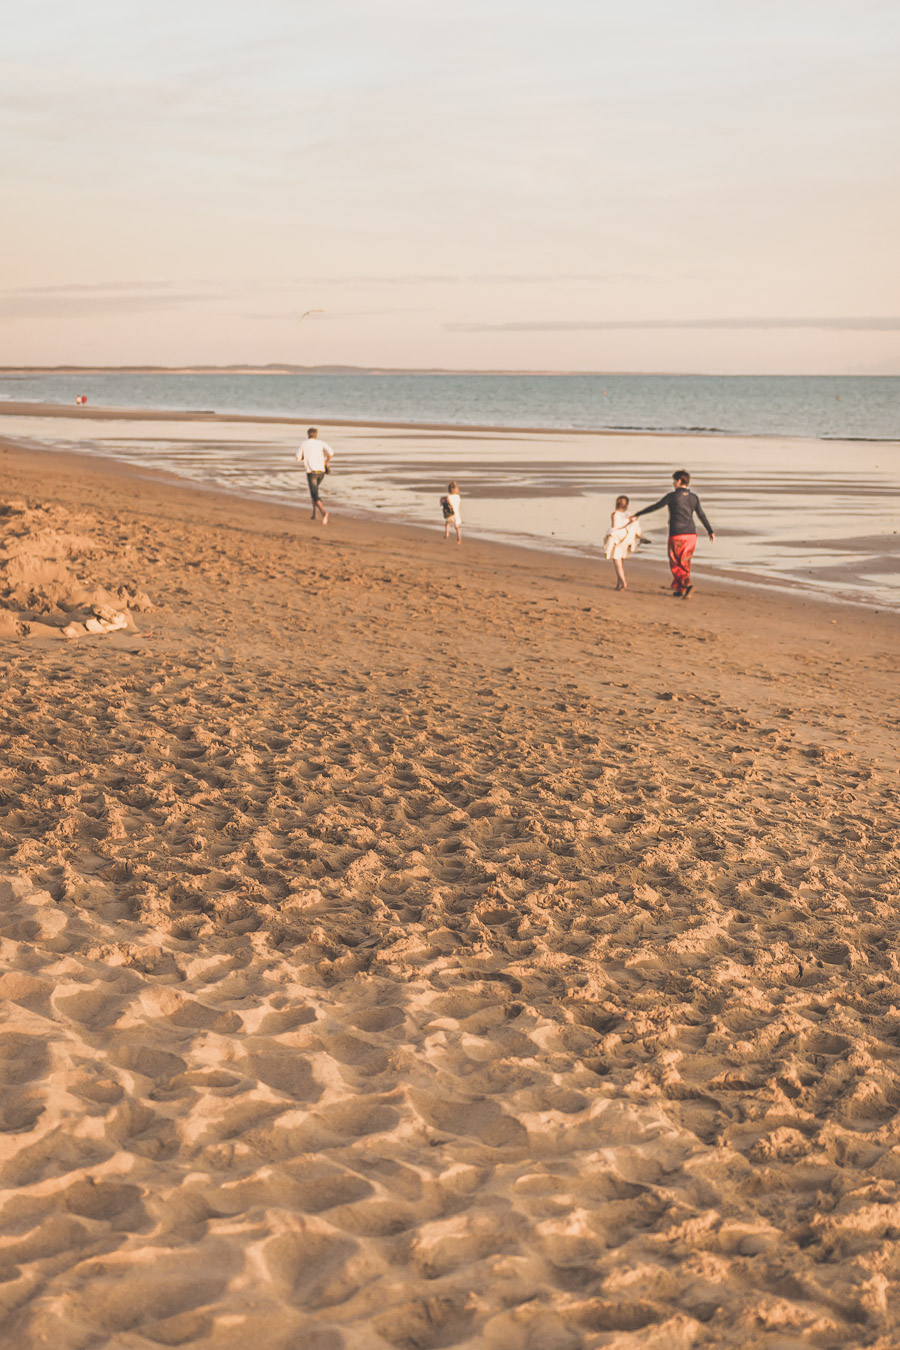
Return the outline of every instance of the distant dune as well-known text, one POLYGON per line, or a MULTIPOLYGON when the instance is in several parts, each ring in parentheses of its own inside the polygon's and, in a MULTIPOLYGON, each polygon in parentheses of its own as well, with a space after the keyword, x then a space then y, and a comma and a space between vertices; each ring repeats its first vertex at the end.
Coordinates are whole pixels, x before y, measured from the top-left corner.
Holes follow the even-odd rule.
MULTIPOLYGON (((239 374, 291 375, 296 374, 368 374, 372 375, 395 374, 430 375, 440 374, 457 375, 526 375, 530 376, 636 374, 648 372, 567 370, 531 370, 424 368, 336 365, 322 365, 306 366, 274 363, 266 365, 197 365, 174 367, 147 365, 123 366, 84 366, 80 365, 0 367, 0 374, 15 375, 42 374, 239 374)), ((664 375, 670 372, 652 372, 664 375)))

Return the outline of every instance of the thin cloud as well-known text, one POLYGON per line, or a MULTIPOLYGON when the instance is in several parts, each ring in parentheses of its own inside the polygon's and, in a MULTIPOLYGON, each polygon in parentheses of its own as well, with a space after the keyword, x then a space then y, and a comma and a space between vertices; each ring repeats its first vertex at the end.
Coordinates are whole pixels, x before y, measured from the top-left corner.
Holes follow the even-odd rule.
MULTIPOLYGON (((287 284, 298 285, 343 286, 407 286, 475 284, 484 285, 522 285, 576 283, 608 284, 625 280, 641 280, 647 277, 637 274, 552 273, 548 274, 459 273, 452 274, 312 276, 298 278, 287 284)), ((279 282, 266 283, 281 288, 287 283, 279 282)))
POLYGON ((65 319, 92 316, 137 314, 180 307, 186 304, 208 301, 211 296, 197 292, 135 295, 123 294, 24 294, 0 295, 0 319, 47 318, 65 319))
POLYGON ((110 292, 130 292, 134 294, 142 291, 167 290, 172 283, 161 281, 133 282, 103 282, 60 284, 16 288, 12 288, 3 293, 4 297, 43 295, 67 296, 73 294, 85 293, 94 295, 110 292))
MULTIPOLYGON (((391 307, 364 308, 351 310, 343 310, 310 314, 309 322, 315 324, 327 324, 350 319, 391 315, 430 312, 422 307, 399 306, 391 307)), ((248 311, 239 315, 240 319, 271 321, 276 320, 295 324, 305 317, 294 310, 289 312, 282 311, 248 311)))
POLYGON ((542 320, 511 321, 499 323, 456 322, 445 325, 445 331, 470 333, 487 332, 562 332, 644 330, 767 330, 772 329, 854 331, 900 331, 900 317, 848 317, 786 318, 757 318, 685 319, 572 321, 542 320))

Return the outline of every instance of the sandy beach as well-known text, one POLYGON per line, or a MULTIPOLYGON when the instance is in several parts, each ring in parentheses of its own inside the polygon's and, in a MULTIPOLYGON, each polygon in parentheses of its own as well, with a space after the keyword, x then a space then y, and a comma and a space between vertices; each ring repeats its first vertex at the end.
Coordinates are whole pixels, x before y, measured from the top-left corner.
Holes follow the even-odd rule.
POLYGON ((900 811, 897 615, 710 581, 700 564, 691 601, 672 600, 663 563, 629 563, 630 591, 616 595, 611 565, 510 547, 333 515, 327 530, 311 525, 307 509, 240 500, 98 460, 0 445, 2 492, 0 899, 3 1087, 0 1144, 0 1345, 10 1348, 264 1350, 618 1350, 895 1348, 900 1342, 900 811))

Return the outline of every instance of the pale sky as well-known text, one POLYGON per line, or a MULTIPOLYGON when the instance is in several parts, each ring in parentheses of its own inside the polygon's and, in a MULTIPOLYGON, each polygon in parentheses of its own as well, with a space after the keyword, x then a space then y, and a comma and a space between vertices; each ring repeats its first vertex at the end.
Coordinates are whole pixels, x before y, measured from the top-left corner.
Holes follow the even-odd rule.
POLYGON ((900 373, 900 4, 895 0, 397 0, 79 0, 33 0, 8 9, 0 58, 0 165, 4 190, 0 259, 0 364, 330 363, 417 367, 810 373, 900 373))

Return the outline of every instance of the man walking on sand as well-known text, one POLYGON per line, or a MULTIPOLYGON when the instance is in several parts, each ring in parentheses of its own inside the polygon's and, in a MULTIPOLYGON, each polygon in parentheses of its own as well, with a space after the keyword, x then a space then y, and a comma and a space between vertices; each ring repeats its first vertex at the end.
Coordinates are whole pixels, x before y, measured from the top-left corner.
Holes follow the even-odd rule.
POLYGON ((327 525, 329 516, 320 499, 319 490, 324 475, 330 471, 329 467, 333 456, 333 451, 327 443, 318 439, 318 428, 312 427, 308 429, 307 438, 298 449, 296 457, 305 470, 312 504, 312 521, 316 520, 317 512, 321 512, 322 526, 327 525))
POLYGON ((704 513, 697 495, 689 490, 690 474, 684 469, 675 472, 673 476, 673 490, 658 501, 631 516, 630 521, 666 506, 669 514, 668 558, 673 579, 672 590, 676 597, 687 598, 693 588, 690 576, 691 559, 697 542, 697 532, 694 523, 694 513, 698 516, 707 532, 710 542, 714 542, 715 534, 704 513))

